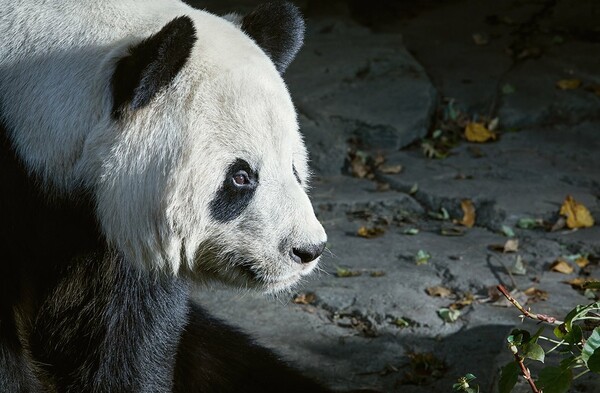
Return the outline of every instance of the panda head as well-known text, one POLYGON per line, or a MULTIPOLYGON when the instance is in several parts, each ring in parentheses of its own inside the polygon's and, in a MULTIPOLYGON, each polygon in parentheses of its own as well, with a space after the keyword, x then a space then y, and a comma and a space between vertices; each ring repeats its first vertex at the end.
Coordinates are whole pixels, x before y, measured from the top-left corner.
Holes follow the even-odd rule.
POLYGON ((189 272, 198 279, 215 278, 231 284, 274 292, 288 288, 314 269, 325 246, 326 234, 316 218, 307 194, 308 180, 307 153, 299 131, 295 110, 281 75, 301 46, 304 29, 303 21, 296 7, 285 2, 262 5, 245 17, 232 16, 226 20, 201 11, 190 10, 189 15, 175 17, 152 34, 114 52, 110 88, 110 127, 91 136, 86 144, 86 155, 85 177, 98 179, 94 185, 98 219, 108 241, 128 258, 146 267, 174 272, 189 272))

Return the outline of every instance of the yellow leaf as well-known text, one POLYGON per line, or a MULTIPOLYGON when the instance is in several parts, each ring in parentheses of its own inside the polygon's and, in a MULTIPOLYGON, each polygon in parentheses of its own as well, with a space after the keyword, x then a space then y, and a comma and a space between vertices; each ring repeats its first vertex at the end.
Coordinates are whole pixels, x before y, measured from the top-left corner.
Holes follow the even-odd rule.
POLYGON ((571 90, 576 89, 580 87, 582 82, 578 79, 563 79, 556 82, 556 85, 559 89, 564 90, 571 90))
POLYGON ((357 230, 357 235, 364 238, 372 238, 377 237, 382 235, 386 232, 383 228, 379 227, 373 227, 369 228, 364 226, 362 226, 357 230))
POLYGON ((567 226, 572 229, 574 228, 589 227, 594 226, 594 220, 589 211, 583 204, 581 204, 574 200, 572 196, 568 195, 562 205, 560 211, 560 215, 566 216, 567 220, 567 226))
POLYGON ((397 174, 401 172, 403 168, 402 165, 389 165, 387 166, 381 166, 379 169, 379 171, 385 174, 397 174))
POLYGON ((590 263, 587 257, 581 256, 575 260, 575 263, 581 268, 585 268, 590 263))
POLYGON ((528 298, 528 303, 532 303, 540 301, 544 301, 548 299, 548 292, 539 289, 534 287, 531 287, 524 291, 524 293, 528 298))
POLYGON ((473 227, 475 223, 476 217, 475 208, 471 200, 467 199, 461 200, 461 205, 463 212, 463 218, 460 223, 465 226, 469 228, 473 227))
POLYGON ((481 143, 485 142, 489 140, 494 140, 497 138, 497 134, 485 127, 484 123, 469 122, 465 129, 465 137, 468 141, 481 143))
POLYGON ((514 252, 518 251, 519 245, 519 240, 517 239, 511 239, 507 240, 503 248, 503 252, 505 253, 514 252))
POLYGON ((316 295, 313 293, 309 292, 307 293, 301 293, 295 296, 293 300, 294 304, 301 304, 306 305, 314 303, 316 300, 316 295))
POLYGON ((463 295, 463 297, 448 306, 448 308, 456 310, 458 310, 470 305, 475 301, 475 298, 473 294, 469 292, 468 292, 463 295))
POLYGON ((598 280, 594 278, 588 278, 579 277, 566 281, 562 281, 565 283, 570 284, 573 289, 577 289, 582 290, 585 288, 586 284, 591 283, 598 282, 598 280))
POLYGON ((432 287, 426 288, 426 291, 429 296, 436 297, 440 297, 444 298, 449 296, 452 295, 452 291, 449 289, 445 287, 439 286, 434 286, 432 287))
POLYGON ((553 271, 565 274, 571 274, 574 270, 574 269, 566 260, 562 259, 558 259, 551 265, 550 270, 553 271))

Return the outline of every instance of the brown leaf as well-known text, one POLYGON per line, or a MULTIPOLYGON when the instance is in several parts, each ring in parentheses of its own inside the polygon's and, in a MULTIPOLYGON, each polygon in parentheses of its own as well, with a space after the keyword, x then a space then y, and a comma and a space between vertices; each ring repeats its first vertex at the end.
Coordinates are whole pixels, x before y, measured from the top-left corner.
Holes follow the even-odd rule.
POLYGON ((357 155, 357 156, 353 157, 350 164, 352 174, 359 178, 364 178, 368 175, 369 171, 369 170, 364 161, 361 157, 357 155))
POLYGON ((581 268, 584 268, 589 265, 590 262, 587 257, 583 256, 581 256, 575 259, 575 263, 581 268))
POLYGON ((555 232, 563 229, 566 225, 566 218, 562 216, 559 216, 556 222, 551 226, 550 230, 551 232, 555 232))
POLYGON ((447 226, 443 226, 441 229, 441 235, 446 236, 464 236, 465 234, 465 229, 461 227, 457 227, 451 226, 453 227, 447 226))
POLYGON ((336 271, 336 276, 342 278, 356 277, 361 275, 362 273, 359 271, 351 271, 353 270, 338 267, 336 271))
POLYGON ((370 274, 371 277, 382 277, 386 275, 386 272, 384 271, 372 271, 370 274))
POLYGON ((368 238, 368 239, 378 237, 384 234, 385 233, 385 229, 381 227, 376 226, 374 227, 368 227, 362 226, 358 229, 357 234, 359 237, 368 238))
POLYGON ((461 202, 461 207, 463 211, 463 218, 460 223, 465 226, 469 228, 473 227, 475 223, 476 217, 475 207, 470 199, 463 199, 461 202))
POLYGON ((553 271, 565 274, 569 274, 573 273, 574 269, 569 263, 569 262, 563 259, 558 259, 551 265, 550 270, 553 271))
POLYGON ((312 304, 316 301, 316 296, 315 294, 311 292, 306 292, 308 293, 301 293, 296 295, 293 300, 293 303, 305 305, 312 304))
POLYGON ((463 296, 463 297, 448 306, 448 308, 453 309, 457 309, 459 310, 463 308, 472 304, 475 300, 475 298, 473 294, 469 292, 466 292, 463 296))
POLYGON ((474 33, 472 36, 473 40, 475 44, 480 46, 487 45, 489 42, 489 37, 484 33, 474 33))
POLYGON ((533 303, 541 301, 546 301, 548 298, 548 292, 539 289, 534 287, 529 288, 523 292, 528 298, 527 302, 529 303, 533 303))
POLYGON ((519 240, 517 239, 508 239, 505 244, 503 248, 503 252, 506 253, 513 252, 517 252, 519 247, 519 240))
POLYGON ((379 166, 379 171, 385 174, 396 174, 400 173, 403 169, 403 165, 397 164, 399 165, 384 165, 380 167, 379 166))
POLYGON ((500 244, 493 244, 487 247, 489 250, 506 253, 514 252, 518 251, 519 243, 518 239, 508 239, 504 245, 500 244))
POLYGON ((590 91, 598 96, 600 96, 600 84, 593 84, 589 86, 585 89, 590 91))
POLYGON ((376 191, 381 192, 389 191, 391 188, 390 184, 388 183, 378 182, 376 187, 376 191))
POLYGON ((594 220, 589 211, 584 205, 579 203, 570 195, 568 195, 562 205, 559 214, 567 217, 567 226, 572 229, 575 228, 590 227, 594 225, 594 220))
POLYGON ((574 289, 583 290, 584 284, 587 282, 594 282, 597 280, 593 279, 588 279, 581 277, 577 277, 570 280, 563 281, 563 283, 569 284, 574 289))
POLYGON ((429 296, 436 297, 440 297, 444 298, 448 297, 452 295, 452 291, 449 289, 445 287, 441 286, 432 286, 434 287, 430 287, 426 288, 426 291, 429 296))
POLYGON ((572 90, 576 89, 580 87, 582 83, 581 80, 577 79, 563 79, 556 82, 556 87, 562 90, 572 90))
POLYGON ((489 140, 494 140, 498 137, 494 132, 489 130, 483 123, 473 122, 469 122, 465 129, 465 138, 470 142, 474 142, 481 143, 486 142, 489 140))

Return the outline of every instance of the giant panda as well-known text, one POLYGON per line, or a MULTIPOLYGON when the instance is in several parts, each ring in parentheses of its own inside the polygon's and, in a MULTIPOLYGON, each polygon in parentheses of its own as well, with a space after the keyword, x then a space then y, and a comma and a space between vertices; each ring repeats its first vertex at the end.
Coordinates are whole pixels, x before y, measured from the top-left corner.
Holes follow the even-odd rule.
POLYGON ((190 299, 194 285, 213 280, 274 293, 287 290, 315 269, 326 242, 326 233, 315 216, 307 195, 309 168, 292 101, 281 76, 302 45, 304 24, 296 7, 288 3, 267 3, 245 16, 231 14, 223 18, 189 6, 177 0, 56 0, 0 0, 0 201, 0 239, 2 250, 0 265, 0 392, 322 392, 329 390, 294 371, 242 333, 213 318, 190 299))

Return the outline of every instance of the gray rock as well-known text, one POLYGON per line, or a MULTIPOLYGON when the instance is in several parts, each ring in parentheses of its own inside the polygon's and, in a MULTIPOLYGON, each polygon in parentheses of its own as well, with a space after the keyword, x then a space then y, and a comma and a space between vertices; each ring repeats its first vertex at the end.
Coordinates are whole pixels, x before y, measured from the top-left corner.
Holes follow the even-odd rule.
POLYGON ((397 34, 376 35, 347 21, 331 20, 321 20, 310 23, 305 46, 285 76, 300 114, 301 125, 308 137, 307 141, 317 173, 330 175, 339 174, 347 153, 338 148, 352 137, 363 146, 379 149, 397 149, 407 145, 426 134, 436 104, 437 94, 423 69, 404 48, 401 36, 397 34))

